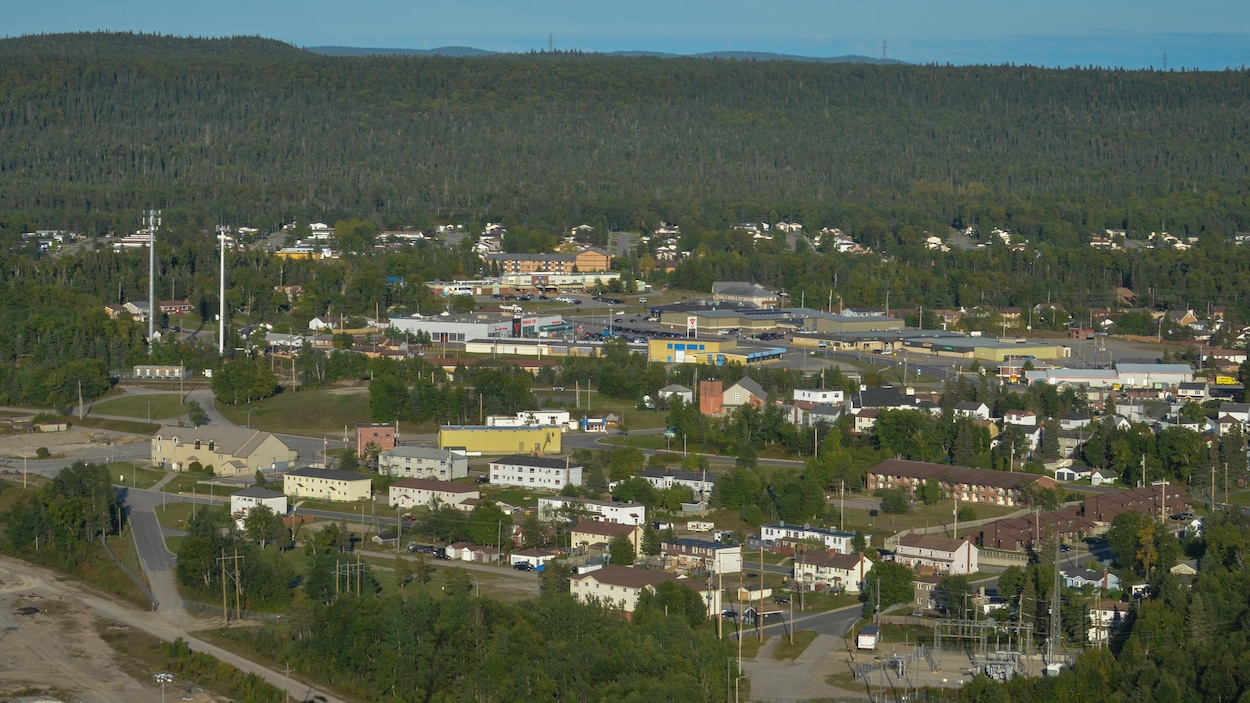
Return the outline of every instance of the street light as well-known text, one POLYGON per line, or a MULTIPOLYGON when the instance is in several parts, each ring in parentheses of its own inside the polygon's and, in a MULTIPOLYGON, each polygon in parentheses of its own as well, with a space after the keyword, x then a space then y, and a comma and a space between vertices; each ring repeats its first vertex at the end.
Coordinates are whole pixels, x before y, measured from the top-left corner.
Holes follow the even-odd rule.
POLYGON ((165 688, 166 684, 173 683, 175 677, 171 674, 162 672, 153 675, 153 680, 161 685, 162 695, 162 703, 165 701, 165 688))

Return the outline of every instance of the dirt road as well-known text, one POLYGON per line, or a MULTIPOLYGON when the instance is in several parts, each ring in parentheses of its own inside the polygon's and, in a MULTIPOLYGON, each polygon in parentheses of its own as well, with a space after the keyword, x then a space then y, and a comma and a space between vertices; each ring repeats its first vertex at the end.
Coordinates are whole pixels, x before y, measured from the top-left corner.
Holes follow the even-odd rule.
MULTIPOLYGON (((205 652, 246 672, 256 673, 280 688, 287 688, 287 677, 189 635, 185 623, 192 622, 181 613, 174 615, 141 611, 76 583, 59 581, 52 572, 0 555, 0 696, 30 689, 51 693, 68 700, 90 703, 155 703, 160 700, 160 687, 150 681, 138 682, 124 673, 113 661, 113 652, 93 630, 94 619, 99 618, 131 626, 170 642, 181 635, 193 651, 205 652)), ((296 681, 289 689, 294 700, 310 700, 315 696, 326 703, 345 703, 338 698, 314 691, 296 681)), ((209 628, 210 621, 197 624, 209 628)))

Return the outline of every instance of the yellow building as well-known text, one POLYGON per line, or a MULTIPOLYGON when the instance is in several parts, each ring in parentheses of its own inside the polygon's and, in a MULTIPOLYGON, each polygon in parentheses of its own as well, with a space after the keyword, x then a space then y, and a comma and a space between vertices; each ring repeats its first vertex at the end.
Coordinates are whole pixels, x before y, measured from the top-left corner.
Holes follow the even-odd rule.
POLYGON ((503 427, 489 426, 442 426, 439 431, 438 445, 441 450, 452 447, 463 448, 465 451, 491 455, 514 454, 559 454, 562 450, 562 428, 558 426, 503 427))
POLYGON ((663 363, 702 363, 720 365, 726 363, 725 354, 736 349, 736 341, 728 338, 700 338, 666 339, 652 338, 648 344, 648 355, 649 361, 663 363))
POLYGON ((649 340, 648 355, 649 361, 661 363, 691 363, 717 365, 737 364, 746 366, 781 359, 786 350, 782 347, 752 351, 738 350, 735 339, 727 337, 712 338, 656 339, 649 340))
POLYGON ((370 498, 372 482, 370 477, 342 470, 315 468, 302 468, 285 473, 283 484, 285 495, 297 498, 307 498, 330 501, 345 502, 364 500, 370 498))
POLYGON ((243 428, 206 426, 193 428, 164 426, 151 438, 150 461, 163 468, 178 471, 186 471, 191 464, 196 463, 206 467, 211 465, 216 476, 253 476, 256 470, 284 469, 296 460, 298 454, 273 434, 243 428))

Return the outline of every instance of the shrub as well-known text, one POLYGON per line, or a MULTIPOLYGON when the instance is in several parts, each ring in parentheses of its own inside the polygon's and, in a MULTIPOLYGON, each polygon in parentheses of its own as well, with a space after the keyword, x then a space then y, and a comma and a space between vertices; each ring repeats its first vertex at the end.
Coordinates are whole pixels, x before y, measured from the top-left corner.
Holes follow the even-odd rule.
POLYGON ((38 447, 35 453, 36 457, 40 459, 45 459, 50 457, 51 455, 50 451, 45 447, 38 447))

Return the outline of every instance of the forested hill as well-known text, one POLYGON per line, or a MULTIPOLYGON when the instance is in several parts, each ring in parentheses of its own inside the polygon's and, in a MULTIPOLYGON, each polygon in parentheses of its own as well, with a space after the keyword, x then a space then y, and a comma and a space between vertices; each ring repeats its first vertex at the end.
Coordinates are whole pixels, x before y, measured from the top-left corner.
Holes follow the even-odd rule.
POLYGON ((241 36, 214 38, 176 37, 165 35, 125 32, 84 32, 76 33, 28 35, 12 38, 0 38, 0 57, 26 56, 36 58, 61 57, 79 57, 91 60, 104 59, 137 58, 160 59, 175 57, 198 57, 221 56, 272 58, 298 56, 306 53, 301 49, 280 41, 254 36, 241 36))
POLYGON ((1172 73, 991 67, 936 67, 569 55, 473 57, 324 57, 286 47, 272 53, 224 51, 203 57, 173 47, 270 46, 262 40, 201 40, 135 35, 76 35, 59 38, 27 37, 0 46, 0 225, 10 230, 27 227, 131 228, 140 208, 163 207, 167 225, 248 222, 259 218, 364 216, 385 225, 422 224, 434 218, 478 221, 495 218, 561 227, 585 221, 629 227, 666 220, 714 227, 746 220, 799 219, 810 228, 831 225, 850 230, 875 217, 922 227, 974 221, 1010 227, 1035 241, 1071 244, 1104 226, 1192 234, 1249 229, 1250 73, 1172 73), (136 57, 135 45, 172 48, 136 57), (15 50, 44 40, 46 51, 15 50))

